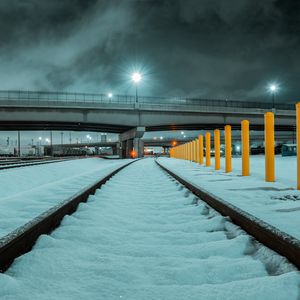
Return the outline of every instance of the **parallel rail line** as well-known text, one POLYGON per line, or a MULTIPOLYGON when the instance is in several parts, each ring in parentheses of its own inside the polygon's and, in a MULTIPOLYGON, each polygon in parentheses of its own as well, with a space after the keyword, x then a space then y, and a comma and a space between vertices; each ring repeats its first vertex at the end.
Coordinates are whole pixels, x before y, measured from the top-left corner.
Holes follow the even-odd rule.
POLYGON ((231 221, 243 229, 250 235, 254 237, 255 239, 276 252, 285 257, 299 269, 300 269, 300 241, 287 233, 283 232, 260 219, 244 211, 209 192, 194 185, 173 172, 161 164, 156 160, 157 165, 179 182, 199 198, 204 201, 211 207, 220 213, 221 215, 230 217, 231 221))
POLYGON ((0 171, 3 170, 15 168, 17 168, 29 166, 33 166, 46 164, 63 162, 74 159, 72 158, 68 158, 64 159, 46 160, 42 160, 33 162, 29 161, 27 162, 23 162, 25 161, 12 163, 4 164, 0 164, 0 171))
POLYGON ((117 173, 137 160, 134 160, 116 169, 101 179, 85 188, 63 202, 51 208, 34 219, 0 239, 0 272, 5 272, 17 257, 30 251, 41 234, 48 234, 59 226, 64 216, 69 215, 75 212, 79 203, 86 202, 89 196, 91 195, 117 173))

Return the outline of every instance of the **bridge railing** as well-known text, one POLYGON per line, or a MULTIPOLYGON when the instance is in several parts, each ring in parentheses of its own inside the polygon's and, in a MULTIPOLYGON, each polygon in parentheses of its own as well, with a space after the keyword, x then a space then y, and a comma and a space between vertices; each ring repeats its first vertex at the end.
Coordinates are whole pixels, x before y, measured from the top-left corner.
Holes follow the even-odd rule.
MULTIPOLYGON (((107 94, 87 93, 57 92, 27 91, 17 91, 11 90, 3 91, 0 91, 0 104, 38 104, 42 105, 53 104, 67 105, 72 104, 80 105, 95 104, 110 105, 114 104, 121 105, 130 105, 130 107, 134 107, 136 100, 135 96, 125 95, 115 95, 110 98, 107 94)), ((192 108, 197 107, 208 108, 213 107, 238 108, 272 109, 272 102, 257 102, 231 100, 209 99, 183 98, 151 97, 139 96, 138 99, 139 104, 151 107, 155 106, 160 107, 183 106, 192 108)), ((275 109, 295 110, 295 105, 290 103, 275 103, 275 109)))

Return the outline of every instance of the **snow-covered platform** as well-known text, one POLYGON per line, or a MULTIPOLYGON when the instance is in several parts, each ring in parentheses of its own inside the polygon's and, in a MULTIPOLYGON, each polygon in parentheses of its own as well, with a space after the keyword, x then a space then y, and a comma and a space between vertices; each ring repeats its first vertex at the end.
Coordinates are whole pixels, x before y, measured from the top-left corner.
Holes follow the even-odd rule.
POLYGON ((144 159, 126 167, 105 184, 94 196, 90 196, 87 203, 80 204, 78 210, 71 216, 65 217, 61 226, 49 236, 41 236, 32 251, 17 259, 7 273, 0 275, 0 296, 4 299, 100 299, 160 300, 237 299, 297 299, 299 292, 300 277, 296 269, 283 258, 256 242, 249 236, 205 204, 171 178, 156 165, 153 159, 144 159))
MULTIPOLYGON (((158 162, 173 172, 198 188, 203 189, 265 222, 294 237, 300 240, 300 220, 299 216, 300 212, 300 195, 299 191, 295 189, 296 183, 296 157, 286 157, 276 156, 276 182, 272 183, 268 183, 264 181, 264 156, 251 156, 250 177, 245 177, 241 176, 241 158, 233 158, 233 173, 225 173, 222 169, 218 171, 214 170, 213 159, 212 160, 212 166, 208 167, 184 160, 165 158, 160 158, 158 162)), ((224 167, 224 158, 222 162, 222 167, 224 167)))
POLYGON ((89 158, 87 159, 80 159, 72 160, 56 163, 33 166, 27 166, 22 168, 2 170, 0 176, 0 188, 1 192, 0 205, 0 238, 9 233, 56 205, 77 193, 82 189, 104 177, 114 170, 128 162, 128 160, 107 160, 96 158, 89 158))

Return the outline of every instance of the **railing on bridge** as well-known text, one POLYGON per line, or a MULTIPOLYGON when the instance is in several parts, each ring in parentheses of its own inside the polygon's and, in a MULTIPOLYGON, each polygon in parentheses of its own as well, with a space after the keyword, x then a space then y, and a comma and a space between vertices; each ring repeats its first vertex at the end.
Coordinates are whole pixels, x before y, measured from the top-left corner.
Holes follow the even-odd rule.
MULTIPOLYGON (((64 105, 74 104, 79 105, 114 105, 112 104, 123 105, 133 108, 136 100, 135 96, 125 95, 115 95, 110 98, 106 94, 88 93, 56 92, 28 91, 15 91, 11 90, 3 91, 0 91, 0 105, 10 105, 19 104, 32 105, 36 104, 45 105, 49 104, 64 105)), ((185 98, 150 97, 139 96, 138 100, 139 104, 143 105, 150 108, 154 106, 166 107, 171 106, 200 107, 216 107, 235 108, 272 109, 272 103, 264 102, 255 102, 231 100, 209 99, 185 98)), ((293 104, 275 103, 275 109, 295 110, 295 105, 293 104)))

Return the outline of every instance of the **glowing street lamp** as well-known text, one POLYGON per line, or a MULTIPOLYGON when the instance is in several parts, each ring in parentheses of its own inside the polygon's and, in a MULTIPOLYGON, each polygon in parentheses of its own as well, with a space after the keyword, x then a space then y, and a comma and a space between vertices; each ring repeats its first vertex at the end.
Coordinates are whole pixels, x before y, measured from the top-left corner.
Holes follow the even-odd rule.
POLYGON ((111 99, 113 96, 113 95, 110 91, 107 96, 109 96, 107 97, 111 99))
POLYGON ((87 138, 89 142, 93 139, 92 138, 90 135, 87 135, 86 138, 87 138))
POLYGON ((134 72, 131 76, 131 78, 135 85, 136 89, 136 103, 138 103, 138 90, 137 88, 138 84, 142 79, 142 75, 138 72, 134 72))
POLYGON ((272 95, 272 108, 275 108, 275 95, 278 90, 278 86, 276 84, 272 84, 269 86, 269 90, 272 95))

